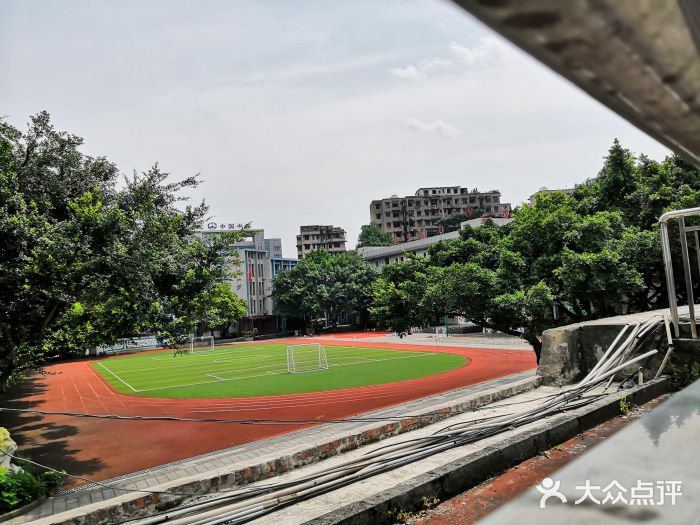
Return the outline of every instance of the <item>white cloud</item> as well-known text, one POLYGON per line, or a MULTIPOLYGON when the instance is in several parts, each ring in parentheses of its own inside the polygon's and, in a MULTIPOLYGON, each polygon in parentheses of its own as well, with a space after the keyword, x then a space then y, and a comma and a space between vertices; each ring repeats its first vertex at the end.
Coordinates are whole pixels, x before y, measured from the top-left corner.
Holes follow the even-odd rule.
POLYGON ((568 187, 597 173, 614 136, 634 151, 662 159, 667 150, 496 35, 480 40, 487 30, 451 3, 434 1, 270 2, 212 0, 196 4, 182 0, 125 3, 117 9, 108 2, 0 2, 4 16, 0 17, 0 42, 6 46, 0 62, 17 75, 0 77, 0 97, 12 123, 23 129, 28 116, 45 107, 53 115, 56 127, 86 137, 85 153, 106 156, 128 173, 133 168, 144 170, 155 160, 176 179, 201 171, 205 182, 190 194, 211 204, 211 214, 223 222, 251 222, 272 237, 282 236, 285 256, 294 256, 299 224, 336 224, 346 229, 351 246, 369 217, 369 201, 396 193, 405 195, 424 185, 464 185, 502 189, 504 201, 521 202, 540 187, 568 187), (84 72, 82 77, 70 74, 76 68, 84 72), (75 67, 65 68, 66 55, 75 67), (143 82, 129 82, 136 74, 143 82))
POLYGON ((441 68, 445 68, 451 64, 451 61, 443 58, 436 57, 431 59, 424 59, 420 61, 415 65, 409 65, 405 67, 394 68, 389 71, 398 78, 416 80, 422 79, 426 77, 430 71, 441 68))
POLYGON ((433 123, 426 123, 414 117, 411 117, 406 122, 407 126, 412 129, 423 133, 442 136, 449 139, 458 139, 463 135, 463 131, 451 124, 440 120, 433 123))
POLYGON ((391 68, 390 73, 399 78, 409 80, 420 80, 425 79, 432 73, 449 73, 462 70, 461 66, 476 67, 496 64, 502 62, 509 49, 492 36, 480 37, 479 43, 470 47, 465 46, 453 41, 449 46, 454 58, 436 57, 421 60, 415 64, 410 64, 404 67, 391 68))
POLYGON ((494 37, 490 36, 486 36, 481 38, 477 45, 470 47, 463 46, 453 41, 450 45, 450 49, 458 59, 466 65, 471 67, 489 64, 498 62, 502 57, 502 48, 494 37))

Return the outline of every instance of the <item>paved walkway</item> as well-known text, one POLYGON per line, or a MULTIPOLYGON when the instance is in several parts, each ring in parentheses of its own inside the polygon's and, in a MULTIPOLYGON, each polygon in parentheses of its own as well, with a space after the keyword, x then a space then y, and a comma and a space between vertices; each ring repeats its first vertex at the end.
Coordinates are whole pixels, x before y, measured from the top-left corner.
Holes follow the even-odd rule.
POLYGON ((110 488, 99 487, 93 488, 86 486, 61 493, 27 514, 9 521, 8 525, 20 525, 38 520, 40 524, 58 523, 84 512, 80 507, 88 505, 94 510, 101 506, 105 507, 136 497, 133 493, 129 494, 115 489, 123 488, 130 489, 162 490, 164 486, 171 487, 193 480, 201 480, 209 472, 219 472, 223 469, 228 472, 241 471, 261 463, 277 465, 279 459, 300 450, 307 450, 313 447, 326 450, 330 444, 338 443, 345 436, 371 432, 382 424, 383 417, 385 423, 409 415, 420 415, 437 411, 443 414, 448 407, 460 407, 463 411, 481 393, 496 389, 504 389, 511 385, 534 377, 534 370, 515 374, 444 393, 365 413, 361 417, 377 417, 379 422, 350 421, 338 424, 322 424, 317 426, 195 457, 113 479, 104 481, 110 488), (69 514, 59 515, 70 510, 76 510, 69 514))

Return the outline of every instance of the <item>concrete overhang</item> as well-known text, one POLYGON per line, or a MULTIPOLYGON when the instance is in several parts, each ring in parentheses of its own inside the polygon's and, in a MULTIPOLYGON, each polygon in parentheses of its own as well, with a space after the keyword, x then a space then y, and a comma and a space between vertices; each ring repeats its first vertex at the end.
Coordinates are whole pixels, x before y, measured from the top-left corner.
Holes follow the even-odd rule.
POLYGON ((566 78, 640 129, 699 167, 700 160, 700 4, 694 0, 567 0, 454 0, 461 6, 493 29, 566 78))

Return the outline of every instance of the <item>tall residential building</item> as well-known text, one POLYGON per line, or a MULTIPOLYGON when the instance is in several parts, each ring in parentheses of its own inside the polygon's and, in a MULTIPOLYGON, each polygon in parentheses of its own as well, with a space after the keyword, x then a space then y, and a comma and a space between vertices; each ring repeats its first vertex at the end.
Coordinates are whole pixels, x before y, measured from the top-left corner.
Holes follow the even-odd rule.
POLYGON ((461 213, 469 218, 482 216, 491 217, 507 216, 510 210, 510 203, 500 203, 501 193, 496 190, 481 192, 476 189, 470 190, 460 186, 445 186, 441 187, 425 187, 417 190, 414 195, 403 197, 393 196, 389 198, 371 201, 370 214, 371 223, 379 226, 385 232, 392 234, 396 242, 405 242, 444 233, 437 222, 452 215, 461 213))
MULTIPOLYGON (((275 275, 283 270, 292 268, 299 260, 282 257, 281 238, 265 238, 263 229, 251 231, 251 236, 236 243, 231 248, 231 254, 235 253, 239 257, 230 257, 231 270, 235 274, 230 283, 232 291, 247 302, 248 309, 246 318, 242 319, 240 324, 243 330, 257 328, 260 333, 268 333, 279 331, 277 313, 272 297, 272 285, 275 275)), ((208 230, 201 232, 203 236, 210 235, 215 235, 223 230, 233 229, 213 224, 208 230)))
POLYGON ((330 225, 308 225, 300 227, 300 234, 296 236, 297 242, 297 249, 298 257, 302 258, 313 250, 324 250, 334 254, 340 253, 346 251, 346 232, 342 228, 330 225))

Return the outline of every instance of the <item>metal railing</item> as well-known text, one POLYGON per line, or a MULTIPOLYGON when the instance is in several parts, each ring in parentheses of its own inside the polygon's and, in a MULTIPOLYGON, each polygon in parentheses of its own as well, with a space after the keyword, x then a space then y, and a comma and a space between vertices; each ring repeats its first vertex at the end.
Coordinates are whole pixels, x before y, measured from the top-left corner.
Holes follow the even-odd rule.
POLYGON ((699 273, 700 271, 700 241, 699 236, 700 226, 694 226, 686 227, 684 218, 692 216, 700 216, 700 207, 666 212, 659 218, 662 249, 667 285, 670 313, 676 337, 680 337, 678 308, 668 229, 668 222, 673 219, 678 220, 681 248, 681 253, 685 279, 692 338, 697 338, 697 331, 691 269, 687 235, 694 234, 695 248, 699 273))

